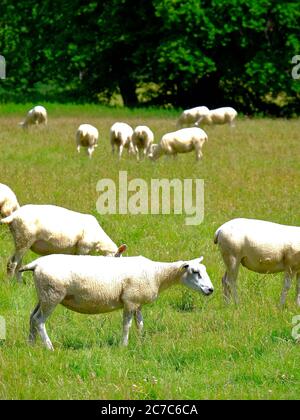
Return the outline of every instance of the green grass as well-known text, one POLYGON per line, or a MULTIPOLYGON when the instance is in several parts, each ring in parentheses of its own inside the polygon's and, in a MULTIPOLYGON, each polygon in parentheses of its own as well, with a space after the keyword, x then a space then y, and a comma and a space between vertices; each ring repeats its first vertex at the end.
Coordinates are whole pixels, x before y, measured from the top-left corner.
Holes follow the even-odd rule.
MULTIPOLYGON (((194 258, 202 255, 216 290, 212 297, 206 298, 182 288, 169 289, 154 303, 144 307, 145 333, 140 341, 133 325, 128 348, 120 348, 122 311, 96 316, 81 315, 58 307, 47 323, 47 330, 55 348, 54 354, 45 350, 39 342, 34 348, 27 345, 29 315, 35 303, 36 296, 30 273, 25 276, 26 284, 21 285, 7 279, 5 272, 6 262, 14 249, 8 229, 0 228, 0 313, 7 321, 7 340, 0 345, 0 399, 62 399, 114 399, 130 398, 147 399, 201 399, 298 399, 300 390, 300 348, 291 338, 292 317, 300 313, 294 302, 294 289, 290 292, 286 309, 278 309, 282 275, 261 275, 241 269, 239 279, 240 307, 224 305, 221 292, 221 279, 224 269, 217 247, 213 243, 213 234, 219 225, 234 217, 253 217, 294 225, 300 225, 299 187, 300 183, 300 120, 240 119, 235 130, 225 127, 207 128, 209 142, 203 147, 204 159, 197 164, 193 154, 178 156, 177 160, 162 158, 155 163, 146 161, 139 164, 125 155, 120 163, 112 157, 109 144, 109 127, 117 120, 126 121, 133 125, 143 123, 152 127, 157 141, 162 134, 175 128, 176 111, 111 109, 102 107, 49 104, 49 127, 24 131, 18 125, 28 107, 23 105, 0 105, 0 182, 10 185, 22 203, 51 203, 96 215, 106 232, 119 244, 126 242, 129 248, 127 255, 144 255, 155 260, 169 261, 194 258), (119 170, 127 170, 130 178, 201 178, 205 180, 205 220, 200 226, 184 226, 184 215, 133 216, 127 215, 101 216, 96 213, 96 182, 102 178, 118 179, 119 170), (74 137, 77 126, 84 122, 94 124, 100 131, 100 143, 91 162, 83 152, 77 156, 74 137)), ((32 252, 27 254, 25 263, 36 257, 32 252)))

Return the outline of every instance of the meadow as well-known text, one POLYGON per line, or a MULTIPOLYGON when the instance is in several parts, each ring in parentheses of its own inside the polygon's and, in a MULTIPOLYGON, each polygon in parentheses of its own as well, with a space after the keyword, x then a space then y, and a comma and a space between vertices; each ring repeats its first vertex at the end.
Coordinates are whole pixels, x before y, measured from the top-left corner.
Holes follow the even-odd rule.
MULTIPOLYGON (((300 120, 238 118, 235 130, 225 126, 207 128, 209 140, 203 149, 203 161, 196 162, 194 154, 180 155, 176 160, 163 158, 154 163, 148 160, 138 163, 125 152, 121 162, 112 156, 109 143, 109 128, 116 121, 125 121, 132 125, 146 124, 154 130, 156 141, 166 132, 174 130, 177 112, 171 110, 106 108, 89 105, 83 106, 46 104, 49 114, 49 126, 24 130, 18 126, 30 105, 0 105, 0 181, 13 189, 21 203, 54 204, 95 215, 104 229, 117 244, 126 243, 128 247, 127 255, 143 255, 154 260, 169 261, 191 259, 202 256, 216 291, 209 299, 179 286, 162 293, 156 302, 143 308, 145 331, 141 340, 132 326, 128 349, 120 347, 122 311, 94 316, 80 315, 59 306, 48 321, 46 327, 55 349, 54 353, 46 351, 39 340, 35 347, 28 346, 29 316, 37 300, 31 273, 25 273, 25 285, 6 277, 6 263, 13 250, 13 242, 6 226, 0 227, 0 315, 6 319, 8 338, 0 343, 0 399, 298 399, 300 394, 300 348, 291 336, 293 316, 300 314, 300 308, 296 308, 294 288, 290 291, 285 309, 278 308, 283 274, 260 275, 241 268, 239 278, 240 306, 224 305, 220 281, 224 271, 223 261, 213 240, 214 231, 224 222, 235 217, 253 217, 291 225, 300 225, 300 202, 299 198, 300 176, 300 120), (198 226, 185 226, 185 215, 99 215, 96 210, 97 193, 96 182, 104 177, 118 180, 120 170, 128 171, 128 179, 141 178, 149 182, 153 178, 199 178, 205 180, 205 215, 203 223, 198 226), (100 141, 91 162, 83 151, 78 156, 75 144, 75 132, 79 123, 92 123, 99 129, 100 141)), ((32 261, 37 255, 28 252, 23 262, 32 261)))

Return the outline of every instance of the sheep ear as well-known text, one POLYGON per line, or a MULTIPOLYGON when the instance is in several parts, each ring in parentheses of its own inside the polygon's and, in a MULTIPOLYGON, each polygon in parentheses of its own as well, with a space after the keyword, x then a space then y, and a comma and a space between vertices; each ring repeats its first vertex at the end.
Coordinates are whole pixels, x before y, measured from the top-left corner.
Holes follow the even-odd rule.
POLYGON ((183 263, 180 268, 182 271, 186 271, 189 267, 189 264, 187 263, 183 263))
POLYGON ((118 249, 117 254, 116 252, 115 257, 120 257, 122 253, 123 253, 127 250, 127 246, 126 244, 122 244, 118 249))
POLYGON ((199 264, 203 261, 204 257, 202 255, 199 259, 199 264))

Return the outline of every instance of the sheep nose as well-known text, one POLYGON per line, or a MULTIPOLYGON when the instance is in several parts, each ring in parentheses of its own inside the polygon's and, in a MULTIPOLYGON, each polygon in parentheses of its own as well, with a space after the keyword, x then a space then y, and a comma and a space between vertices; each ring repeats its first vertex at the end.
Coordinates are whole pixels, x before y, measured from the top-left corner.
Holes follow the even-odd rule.
POLYGON ((209 288, 208 290, 209 294, 211 294, 215 291, 214 290, 213 288, 209 288))

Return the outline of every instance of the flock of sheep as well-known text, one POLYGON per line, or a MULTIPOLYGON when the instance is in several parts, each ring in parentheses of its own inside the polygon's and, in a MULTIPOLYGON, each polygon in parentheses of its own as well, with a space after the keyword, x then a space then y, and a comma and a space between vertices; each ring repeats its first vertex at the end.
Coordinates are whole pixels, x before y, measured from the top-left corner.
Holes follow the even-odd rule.
MULTIPOLYGON (((16 196, 8 186, 0 183, 0 223, 8 226, 14 240, 15 250, 7 265, 7 273, 22 282, 22 272, 32 271, 38 298, 37 304, 31 315, 29 340, 33 343, 38 333, 47 349, 54 350, 45 328, 45 322, 58 304, 80 313, 97 314, 123 308, 123 344, 127 345, 131 324, 134 317, 139 333, 143 328, 142 305, 154 301, 160 292, 175 284, 182 284, 207 296, 213 293, 214 288, 202 262, 203 257, 187 261, 178 261, 170 263, 156 262, 142 256, 119 258, 126 249, 126 245, 117 246, 101 227, 94 216, 51 205, 28 205, 20 206, 16 196), (29 249, 42 256, 26 266, 22 266, 22 259, 29 249), (99 253, 104 256, 91 256, 92 253, 99 253)), ((300 228, 251 219, 234 219, 222 225, 216 232, 214 242, 219 246, 226 268, 222 281, 224 297, 228 302, 232 296, 237 303, 237 277, 240 264, 252 271, 260 273, 285 272, 281 301, 284 305, 293 277, 297 277, 297 303, 300 307, 300 228)), ((120 158, 125 147, 139 159, 141 153, 155 159, 163 154, 173 154, 196 150, 197 160, 202 157, 201 148, 207 138, 206 132, 197 127, 189 127, 164 135, 159 144, 153 145, 154 135, 147 126, 139 126, 134 130, 126 123, 116 123, 111 127, 110 138, 113 151, 116 146, 120 158)), ((233 124, 237 114, 233 108, 223 108, 209 111, 205 106, 183 111, 178 121, 178 126, 223 123, 233 124)), ((77 147, 87 147, 90 158, 98 141, 98 130, 90 125, 84 124, 79 127, 76 136, 77 147)), ((22 125, 26 127, 33 124, 47 123, 47 113, 44 107, 34 107, 28 114, 22 125)))
MULTIPOLYGON (((170 155, 175 156, 179 153, 184 153, 195 151, 197 161, 202 158, 202 148, 204 144, 208 139, 207 135, 204 130, 198 127, 200 124, 204 125, 223 124, 228 123, 233 127, 237 113, 232 107, 226 107, 210 110, 206 106, 202 106, 183 111, 177 122, 177 131, 171 132, 164 135, 158 144, 154 144, 154 135, 152 131, 148 126, 140 125, 134 129, 126 123, 122 122, 115 122, 110 129, 110 141, 113 154, 117 148, 119 159, 121 159, 124 149, 127 149, 130 155, 136 155, 137 160, 140 160, 141 155, 146 156, 155 161, 163 155, 170 155), (182 128, 182 127, 191 125, 194 127, 182 128)), ((78 153, 82 147, 87 148, 89 158, 92 158, 95 149, 98 145, 99 135, 97 128, 89 124, 83 124, 78 127, 76 134, 76 143, 78 153)), ((25 119, 21 124, 23 128, 27 128, 32 125, 47 124, 47 112, 45 108, 41 106, 36 106, 29 111, 25 119)))

